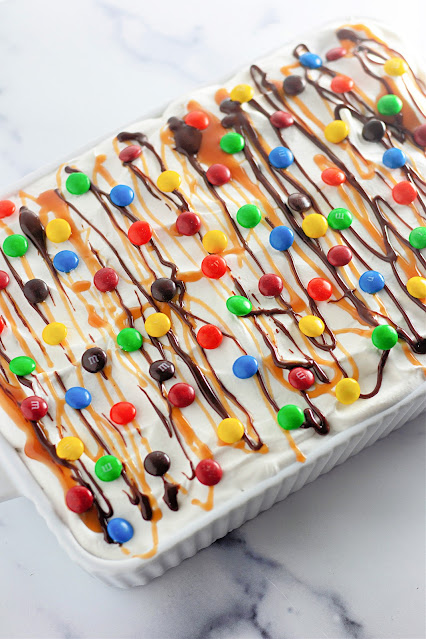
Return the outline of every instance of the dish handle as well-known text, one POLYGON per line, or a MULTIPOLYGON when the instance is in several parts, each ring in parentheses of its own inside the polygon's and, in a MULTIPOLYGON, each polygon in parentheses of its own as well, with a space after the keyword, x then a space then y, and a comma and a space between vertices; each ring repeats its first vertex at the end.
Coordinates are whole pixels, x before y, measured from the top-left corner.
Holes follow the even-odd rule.
POLYGON ((19 492, 6 473, 4 469, 0 466, 0 503, 17 497, 19 496, 19 492))

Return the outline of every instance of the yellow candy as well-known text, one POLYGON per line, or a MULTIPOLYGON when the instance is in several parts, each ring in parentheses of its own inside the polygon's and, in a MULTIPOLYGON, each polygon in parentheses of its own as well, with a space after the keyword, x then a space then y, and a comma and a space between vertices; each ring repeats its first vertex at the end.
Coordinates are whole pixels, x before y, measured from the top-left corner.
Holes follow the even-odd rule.
POLYGON ((407 70, 407 65, 405 61, 401 58, 397 57, 394 57, 387 60, 384 65, 384 71, 387 75, 394 76, 400 76, 404 74, 407 70))
POLYGON ((56 453, 61 459, 65 459, 70 461, 74 461, 80 458, 84 451, 84 444, 80 439, 76 437, 70 436, 71 437, 66 437, 59 441, 59 442, 56 446, 56 453))
POLYGON ((323 215, 316 213, 312 213, 305 217, 302 223, 302 229, 307 236, 311 238, 317 238, 321 237, 325 235, 328 229, 328 224, 327 220, 323 215))
POLYGON ((240 441, 244 434, 244 426, 241 421, 235 418, 226 418, 219 423, 217 431, 218 436, 220 440, 228 444, 232 444, 240 441))
POLYGON ((203 238, 202 242, 204 247, 208 253, 219 253, 223 252, 226 248, 228 243, 228 239, 226 235, 222 231, 218 230, 211 230, 206 233, 203 238))
POLYGON ((301 332, 305 335, 309 337, 318 337, 324 332, 325 328, 324 322, 318 317, 313 315, 307 315, 299 320, 299 328, 301 332))
POLYGON ((158 312, 150 315, 146 320, 144 325, 146 331, 149 336, 158 338, 163 336, 169 331, 171 327, 171 323, 169 318, 166 314, 158 312))
POLYGON ((351 378, 346 378, 339 381, 336 386, 335 390, 337 399, 340 403, 348 405, 353 403, 359 399, 360 393, 360 385, 355 379, 351 378))
POLYGON ((253 87, 249 85, 244 84, 237 85, 231 90, 230 95, 231 100, 236 101, 242 103, 250 101, 253 97, 254 93, 253 87))
POLYGON ((407 282, 406 286, 409 294, 418 299, 426 298, 426 279, 420 276, 411 277, 407 282))
POLYGON ((326 126, 324 133, 326 140, 332 143, 336 144, 341 142, 348 136, 349 132, 349 128, 346 122, 339 120, 335 120, 326 126))
POLYGON ((171 170, 166 170, 160 174, 157 180, 157 185, 160 190, 164 192, 171 192, 179 187, 181 183, 181 178, 179 174, 175 171, 171 170))
POLYGON ((51 220, 46 227, 46 235, 48 239, 56 243, 60 243, 68 240, 71 234, 71 226, 66 220, 61 218, 51 220))
POLYGON ((46 326, 43 330, 42 335, 44 342, 50 345, 59 345, 63 341, 64 341, 67 335, 67 330, 66 326, 62 323, 58 322, 52 322, 46 326))

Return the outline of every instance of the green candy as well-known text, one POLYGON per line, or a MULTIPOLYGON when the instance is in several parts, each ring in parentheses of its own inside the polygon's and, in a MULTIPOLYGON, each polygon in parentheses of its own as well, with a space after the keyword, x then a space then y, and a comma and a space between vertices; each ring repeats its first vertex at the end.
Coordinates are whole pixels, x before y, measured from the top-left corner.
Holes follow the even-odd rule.
POLYGON ((417 249, 421 249, 426 248, 426 227, 418 227, 413 229, 410 233, 409 237, 409 241, 412 246, 417 249))
POLYGON ((393 94, 389 94, 381 97, 377 104, 377 108, 378 112, 382 115, 389 116, 398 114, 401 110, 403 106, 402 100, 397 96, 393 94))
POLYGON ((220 148, 225 152, 229 154, 234 154, 242 150, 245 145, 245 141, 242 135, 235 132, 229 132, 223 136, 220 141, 220 148))
POLYGON ((28 248, 28 242, 26 238, 22 235, 18 234, 14 234, 9 236, 4 240, 3 245, 3 250, 6 255, 10 257, 21 257, 27 252, 28 248))
POLYGON ((296 405, 292 404, 287 404, 279 410, 277 415, 277 419, 279 426, 285 430, 291 430, 295 429, 300 428, 305 421, 305 417, 303 412, 301 408, 296 405))
POLYGON ((371 338, 374 346, 381 350, 389 350, 397 344, 398 340, 398 335, 396 330, 392 327, 388 325, 384 324, 385 325, 380 325, 374 328, 371 338))
POLYGON ((228 310, 233 314, 239 316, 244 316, 251 312, 252 308, 252 304, 245 296, 236 295, 227 299, 226 304, 228 310))
POLYGON ((122 463, 119 459, 112 455, 105 455, 98 459, 95 465, 95 474, 101 481, 108 482, 112 481, 118 478, 121 474, 123 468, 122 463))
POLYGON ((130 352, 135 351, 140 349, 143 343, 143 338, 140 332, 136 329, 128 327, 121 330, 117 336, 117 342, 120 348, 126 352, 130 352))
POLYGON ((352 213, 348 209, 342 208, 334 208, 329 214, 327 218, 328 223, 331 228, 335 230, 343 230, 348 228, 351 226, 353 219, 352 213))
POLYGON ((90 188, 90 181, 89 177, 85 174, 80 172, 76 172, 69 175, 66 181, 66 188, 69 193, 76 195, 85 194, 90 188))
POLYGON ((247 228, 253 228, 258 225, 261 220, 261 211, 256 205, 252 204, 248 204, 241 206, 237 213, 237 221, 242 227, 247 228))
POLYGON ((28 375, 34 371, 36 367, 35 361, 31 358, 27 356, 19 356, 14 358, 10 361, 9 368, 12 373, 19 376, 24 376, 28 375))

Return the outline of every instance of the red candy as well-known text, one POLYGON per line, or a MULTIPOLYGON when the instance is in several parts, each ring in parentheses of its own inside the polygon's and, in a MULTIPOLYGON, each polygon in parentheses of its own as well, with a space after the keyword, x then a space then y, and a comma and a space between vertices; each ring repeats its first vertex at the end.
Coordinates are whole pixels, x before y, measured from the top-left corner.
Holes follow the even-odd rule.
POLYGON ((24 399, 20 405, 21 411, 25 418, 32 421, 37 421, 43 418, 47 414, 48 410, 48 406, 47 402, 43 398, 36 396, 31 396, 24 399))
POLYGON ((423 124, 416 128, 413 135, 414 139, 414 140, 419 146, 426 147, 426 124, 423 124))
POLYGON ((231 177, 231 173, 230 169, 226 166, 222 164, 214 164, 210 166, 206 173, 207 180, 214 186, 220 186, 225 184, 230 181, 231 177))
POLYGON ((331 90, 337 93, 344 93, 350 91, 354 85, 354 81, 350 77, 343 75, 337 75, 332 79, 331 84, 331 90))
POLYGON ((139 246, 143 245, 150 241, 153 232, 151 227, 149 223, 145 221, 137 221, 130 226, 128 230, 128 237, 130 241, 133 245, 139 246))
POLYGON ((339 59, 343 57, 347 54, 347 50, 343 47, 337 47, 330 49, 326 54, 326 59, 329 61, 334 61, 339 59))
POLYGON ((325 184, 333 186, 338 186, 342 184, 346 181, 346 176, 343 171, 335 167, 330 167, 321 172, 321 178, 325 184))
POLYGON ((201 221, 199 217, 196 213, 187 211, 181 213, 178 217, 176 221, 176 227, 179 234, 186 236, 191 236, 197 233, 201 226, 201 221))
POLYGON ((6 325, 3 319, 0 316, 0 334, 2 333, 6 325))
POLYGON ((206 129, 209 125, 209 119, 206 113, 199 111, 192 111, 185 116, 184 120, 186 125, 193 127, 197 129, 202 130, 206 129))
POLYGON ((168 393, 168 399, 172 405, 179 408, 183 408, 188 406, 194 402, 195 396, 195 392, 193 387, 188 384, 184 383, 177 383, 171 387, 168 393))
POLYGON ((294 120, 292 115, 290 113, 282 111, 277 111, 270 116, 270 120, 271 124, 277 128, 286 128, 294 124, 294 120))
POLYGON ((113 422, 120 425, 124 425, 129 423, 135 418, 136 414, 136 408, 132 403, 128 402, 119 402, 112 406, 110 413, 110 417, 113 422))
POLYGON ((16 206, 12 201, 8 200, 0 200, 0 218, 4 218, 9 216, 13 214, 16 210, 16 206))
POLYGON ((407 205, 411 204, 417 197, 417 189, 411 182, 407 181, 403 181, 398 183, 393 187, 392 192, 392 196, 395 202, 399 203, 397 204, 407 205))
POLYGON ((97 289, 102 292, 109 292, 115 289, 119 281, 119 277, 115 270, 109 267, 105 267, 96 272, 94 276, 94 284, 97 289))
POLYGON ((339 245, 333 247, 328 251, 327 258, 330 264, 336 267, 340 266, 344 266, 348 264, 352 258, 352 253, 348 246, 339 245))
POLYGON ((289 383, 297 390, 307 390, 315 383, 315 379, 313 373, 308 369, 301 367, 296 367, 290 371, 288 378, 289 383))
POLYGON ((74 486, 67 491, 65 499, 67 507, 72 511, 78 514, 81 514, 89 510, 93 504, 94 498, 92 493, 87 487, 83 486, 74 486))
POLYGON ((283 287, 283 283, 282 278, 275 274, 265 274, 259 279, 258 286, 259 290, 261 294, 267 297, 275 297, 279 295, 282 291, 283 287))
POLYGON ((130 145, 121 150, 119 154, 119 159, 124 162, 131 162, 136 159, 141 155, 142 151, 141 147, 136 145, 130 145))
POLYGON ((201 347, 205 349, 214 349, 221 345, 223 339, 223 335, 219 328, 213 325, 207 324, 200 328, 197 334, 197 340, 201 347))
POLYGON ((1 270, 0 273, 0 290, 5 289, 9 283, 10 279, 9 274, 4 271, 1 270))
POLYGON ((210 254, 204 258, 201 265, 201 269, 204 275, 209 278, 214 279, 218 279, 226 273, 227 269, 227 265, 225 259, 219 255, 214 254, 210 254))
POLYGON ((309 296, 313 299, 317 301, 324 301, 330 298, 332 294, 332 287, 330 283, 326 280, 322 278, 314 278, 308 283, 307 290, 309 296))
POLYGON ((218 462, 212 459, 204 459, 198 463, 195 472, 198 481, 204 485, 209 486, 213 486, 219 483, 222 477, 223 473, 222 469, 218 462))

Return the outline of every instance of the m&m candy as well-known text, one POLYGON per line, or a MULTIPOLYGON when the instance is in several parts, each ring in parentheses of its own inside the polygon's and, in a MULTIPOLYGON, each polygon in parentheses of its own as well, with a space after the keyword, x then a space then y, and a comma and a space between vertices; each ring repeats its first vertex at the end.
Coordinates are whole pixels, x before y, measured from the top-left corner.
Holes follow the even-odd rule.
POLYGON ((228 298, 226 302, 226 306, 228 310, 233 314, 237 316, 244 316, 251 312, 252 308, 252 304, 249 299, 243 296, 239 295, 235 295, 228 298))
POLYGON ((213 486, 219 483, 223 475, 223 471, 221 467, 217 461, 213 459, 205 459, 200 461, 197 465, 195 469, 195 474, 199 482, 204 485, 209 486, 213 486))
POLYGON ((94 497, 91 491, 87 487, 83 486, 72 486, 67 492, 65 497, 65 501, 68 509, 75 513, 81 514, 88 511, 93 505, 94 497))
POLYGON ((170 170, 166 170, 161 173, 157 179, 157 186, 161 192, 172 192, 180 187, 181 181, 181 177, 176 171, 170 170))
POLYGON ((112 455, 104 455, 98 459, 95 465, 95 474, 101 481, 108 482, 116 480, 121 474, 123 469, 122 462, 116 457, 112 455))
POLYGON ((11 216, 15 211, 16 207, 15 203, 9 200, 0 200, 0 219, 11 216))
POLYGON ((70 461, 75 461, 83 455, 84 451, 84 443, 77 437, 71 436, 69 437, 65 437, 60 440, 56 446, 56 453, 59 458, 64 459, 70 461))
POLYGON ((113 187, 110 192, 110 199, 113 204, 120 207, 125 207, 129 205, 133 202, 134 198, 134 192, 132 188, 127 185, 120 184, 113 187))
POLYGON ((305 217, 302 223, 302 229, 306 236, 310 238, 316 239, 325 235, 328 229, 328 222, 326 218, 322 215, 317 213, 312 213, 305 217))
POLYGON ((292 96, 296 96, 300 94, 305 90, 306 86, 306 79, 298 75, 290 75, 285 78, 283 82, 283 89, 285 94, 292 96))
POLYGON ((151 294, 153 298, 157 301, 162 302, 170 302, 175 296, 177 292, 177 287, 175 283, 172 279, 168 278, 158 278, 152 283, 151 288, 151 294))
POLYGON ((186 125, 190 126, 199 130, 205 130, 209 125, 209 118, 207 114, 202 111, 197 110, 189 112, 184 118, 184 121, 186 125))
POLYGON ((279 296, 283 289, 283 281, 281 277, 275 274, 263 274, 259 280, 258 285, 259 292, 266 297, 274 297, 279 296))
POLYGON ((410 232, 409 239, 410 244, 415 248, 420 250, 426 247, 426 227, 416 227, 410 232))
POLYGON ((248 379, 252 377, 257 373, 259 365, 255 357, 248 355, 243 355, 238 358, 234 361, 232 369, 235 376, 240 379, 248 379))
POLYGON ((324 322, 319 317, 312 315, 308 315, 301 318, 298 325, 301 332, 305 335, 309 337, 317 337, 323 334, 325 327, 324 322))
POLYGON ((143 338, 141 334, 137 329, 130 327, 126 327, 119 332, 117 336, 117 343, 119 347, 123 350, 127 352, 132 352, 140 349, 143 343, 143 338))
POLYGON ((344 172, 336 167, 330 167, 322 171, 321 176, 322 181, 326 184, 332 186, 339 186, 346 181, 346 176, 344 172))
POLYGON ((308 369, 301 367, 296 367, 289 371, 288 379, 289 383, 297 390, 307 390, 313 386, 315 382, 315 378, 313 373, 308 369))
POLYGON ((414 130, 413 137, 416 144, 422 147, 426 147, 426 124, 422 124, 414 130))
POLYGON ((300 428, 304 424, 305 420, 305 416, 301 408, 296 405, 292 404, 287 404, 281 408, 277 414, 277 421, 280 427, 286 430, 292 430, 300 428))
POLYGON ((107 528, 108 536, 115 542, 120 544, 125 543, 131 539, 134 534, 134 530, 131 524, 126 519, 120 518, 114 518, 108 521, 107 528))
POLYGON ((186 383, 177 383, 170 388, 168 392, 168 399, 172 405, 179 408, 183 408, 188 406, 192 404, 195 399, 195 392, 194 388, 190 385, 186 383))
POLYGON ((249 102, 253 98, 254 94, 254 90, 252 86, 245 84, 236 85, 231 91, 230 96, 231 100, 236 101, 242 103, 249 102))
POLYGON ((318 277, 314 278, 308 283, 307 288, 308 295, 313 299, 317 301, 323 301, 327 300, 331 297, 332 293, 332 288, 331 284, 327 280, 323 278, 318 277))
POLYGON ((131 243, 137 246, 141 246, 147 243, 151 240, 153 232, 151 227, 149 223, 145 221, 135 221, 129 228, 127 233, 129 239, 131 243))
POLYGON ((216 326, 210 324, 206 324, 199 329, 197 333, 197 341, 202 348, 207 349, 215 349, 221 345, 223 339, 223 335, 220 329, 216 326))
POLYGON ((228 244, 228 239, 224 232, 219 230, 209 230, 204 236, 202 240, 203 245, 205 249, 208 253, 219 253, 223 252, 226 248, 228 244))
POLYGON ((394 186, 392 190, 392 196, 395 202, 402 205, 408 205, 412 203, 417 197, 417 189, 411 182, 407 181, 401 181, 394 186))
POLYGON ((278 146, 271 150, 268 157, 269 159, 269 163, 275 168, 281 169, 285 169, 289 167, 293 163, 294 159, 293 153, 286 147, 282 146, 278 146))
POLYGON ((213 164, 207 169, 206 174, 207 179, 209 183, 215 186, 221 186, 225 184, 230 181, 231 177, 231 173, 230 169, 226 166, 222 164, 213 164))
POLYGON ((252 204, 245 204, 239 208, 236 216, 238 224, 245 228, 253 228, 259 224, 262 217, 260 209, 256 205, 252 204))
POLYGON ((165 360, 158 360, 153 362, 150 366, 149 371, 150 376, 155 380, 161 383, 163 383, 173 377, 175 373, 175 367, 173 363, 169 361, 165 360))
POLYGON ((69 223, 66 219, 57 218, 48 222, 48 223, 45 229, 46 235, 49 240, 56 243, 61 243, 69 239, 72 231, 69 223))
POLYGON ((384 165, 388 168, 394 169, 396 168, 400 168, 406 164, 407 158, 406 154, 399 148, 394 147, 390 149, 387 149, 384 153, 382 157, 382 161, 384 165))
POLYGON ((369 294, 374 294, 378 292, 384 288, 385 284, 385 278, 379 271, 370 270, 363 273, 359 279, 359 285, 362 291, 369 294))
POLYGON ((171 323, 169 317, 164 313, 152 313, 145 321, 144 327, 146 331, 149 336, 157 338, 162 337, 169 331, 171 327, 171 323))
POLYGON ((205 276, 211 279, 219 279, 226 273, 227 269, 227 265, 225 259, 219 255, 211 254, 203 258, 201 265, 201 270, 205 276))
POLYGON ((284 225, 282 225, 274 228, 271 232, 269 238, 269 242, 271 246, 275 249, 279 251, 284 251, 289 249, 292 245, 294 241, 294 233, 292 229, 284 225))
POLYGON ((392 326, 385 324, 374 327, 371 338, 373 345, 377 348, 381 350, 389 350, 397 344, 398 340, 398 333, 392 326))
POLYGON ((22 257, 27 252, 28 248, 28 243, 27 238, 20 234, 12 234, 5 238, 3 242, 3 250, 5 254, 9 257, 22 257))
POLYGON ((47 414, 48 410, 48 405, 45 399, 37 396, 29 396, 24 399, 21 403, 20 408, 22 413, 26 419, 33 421, 37 421, 43 418, 47 414))
POLYGON ((79 259, 78 255, 74 252, 69 250, 64 250, 57 253, 53 258, 53 262, 55 269, 61 272, 65 273, 69 273, 77 267, 79 263, 79 259))
POLYGON ((290 113, 282 111, 275 111, 270 117, 270 121, 273 126, 277 128, 286 128, 294 124, 294 118, 290 113))
POLYGON ((162 451, 157 450, 150 453, 145 457, 144 463, 144 467, 147 473, 153 476, 161 477, 165 475, 168 471, 170 467, 171 463, 170 459, 168 455, 162 451))
POLYGON ((352 223, 353 219, 352 213, 348 209, 344 208, 336 208, 331 211, 327 217, 327 221, 329 226, 334 230, 344 230, 350 227, 352 223))
POLYGON ((350 91, 354 87, 354 83, 353 79, 347 76, 343 75, 337 75, 331 80, 331 84, 330 86, 332 91, 336 93, 344 93, 350 91))
POLYGON ((232 131, 225 134, 220 140, 220 148, 225 152, 229 154, 234 154, 239 152, 243 150, 245 145, 245 141, 242 135, 236 132, 232 132, 232 131))
POLYGON ((131 162, 138 158, 141 155, 142 151, 141 147, 137 145, 129 145, 120 151, 119 158, 122 162, 127 163, 131 162))
POLYGON ((119 277, 116 271, 109 267, 104 267, 97 271, 94 276, 94 284, 97 289, 102 292, 110 292, 114 290, 117 286, 119 281, 119 277))
POLYGON ((67 178, 66 183, 66 188, 68 192, 74 195, 80 195, 86 193, 90 188, 90 181, 89 177, 85 174, 81 172, 75 172, 70 174, 67 178))
POLYGON ((110 419, 115 423, 121 425, 125 425, 131 422, 135 418, 136 414, 136 408, 132 403, 123 401, 124 402, 119 402, 113 405, 110 410, 110 419))
POLYGON ((179 234, 186 236, 192 236, 196 234, 199 230, 201 226, 201 219, 195 212, 186 211, 179 214, 176 220, 176 228, 179 234))
POLYGON ((387 60, 384 64, 383 69, 386 74, 392 76, 398 76, 403 75, 407 71, 408 67, 406 63, 402 58, 398 57, 392 57, 387 60))
POLYGON ((27 356, 19 356, 12 359, 9 364, 9 368, 12 373, 18 376, 25 376, 30 374, 35 371, 36 365, 35 361, 31 358, 27 356))
POLYGON ((360 386, 356 379, 350 378, 344 378, 339 381, 336 385, 335 391, 337 400, 341 403, 345 405, 349 405, 353 403, 359 399, 360 393, 360 386))
POLYGON ((44 281, 40 279, 35 278, 25 283, 23 290, 23 292, 27 300, 32 304, 37 304, 42 302, 46 300, 49 295, 49 289, 47 285, 44 281))
POLYGON ((305 193, 300 193, 296 192, 298 193, 293 193, 288 196, 287 203, 290 208, 294 211, 298 213, 302 213, 308 211, 312 206, 312 201, 310 197, 305 193))
POLYGON ((93 347, 86 350, 83 354, 81 358, 81 362, 83 367, 87 372, 92 373, 97 373, 103 370, 107 363, 107 356, 106 352, 102 349, 98 347, 93 347))
POLYGON ((338 267, 345 266, 351 261, 352 257, 352 252, 350 248, 346 246, 342 245, 338 245, 330 248, 327 255, 327 259, 332 266, 338 267))
POLYGON ((389 116, 398 114, 402 110, 403 104, 401 99, 397 96, 392 94, 388 94, 383 96, 378 100, 377 107, 378 112, 382 115, 389 116))
POLYGON ((66 391, 65 396, 65 400, 68 405, 73 408, 79 410, 83 409, 87 407, 91 404, 92 399, 91 394, 88 390, 82 387, 72 387, 66 391))
POLYGON ((306 52, 299 56, 299 61, 301 65, 307 68, 312 69, 316 69, 322 67, 322 61, 321 57, 316 54, 310 52, 306 52))
POLYGON ((347 50, 343 47, 335 47, 326 52, 326 59, 329 61, 335 61, 343 57, 347 54, 347 50))
POLYGON ((52 322, 45 326, 42 332, 42 337, 43 341, 49 345, 59 345, 66 339, 67 335, 67 327, 63 323, 59 322, 52 322))
POLYGON ((362 130, 362 137, 366 140, 372 142, 379 142, 384 136, 386 131, 386 127, 385 123, 379 120, 373 118, 365 123, 362 130))
POLYGON ((426 298, 426 278, 418 276, 415 276, 410 278, 407 282, 406 286, 408 291, 410 295, 418 299, 426 298))
POLYGON ((4 271, 0 270, 0 290, 1 290, 5 289, 8 285, 10 281, 10 276, 4 271))
POLYGON ((326 140, 332 143, 337 144, 343 141, 349 134, 349 127, 346 122, 338 119, 330 123, 325 127, 324 133, 326 140))
POLYGON ((228 444, 232 444, 236 443, 241 440, 244 434, 244 426, 241 421, 236 418, 224 418, 219 424, 217 429, 217 433, 220 440, 228 444))

